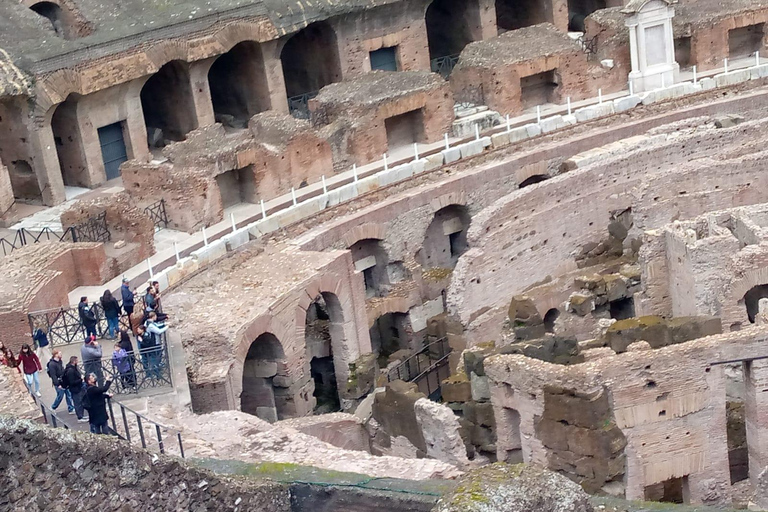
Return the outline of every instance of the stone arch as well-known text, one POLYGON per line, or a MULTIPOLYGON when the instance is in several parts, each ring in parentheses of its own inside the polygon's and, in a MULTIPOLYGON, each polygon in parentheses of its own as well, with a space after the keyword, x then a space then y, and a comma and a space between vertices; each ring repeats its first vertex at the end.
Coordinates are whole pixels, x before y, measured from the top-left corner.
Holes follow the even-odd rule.
POLYGON ((149 78, 141 89, 140 97, 148 134, 157 129, 162 130, 162 139, 179 141, 185 139, 187 133, 197 128, 197 118, 187 63, 180 60, 174 60, 162 66, 159 71, 149 78))
POLYGON ((743 301, 746 309, 748 321, 751 323, 756 323, 756 318, 759 311, 759 302, 761 299, 768 298, 768 284, 758 284, 749 289, 743 296, 743 301))
POLYGON ((460 256, 468 249, 467 242, 467 232, 469 228, 471 219, 466 206, 456 204, 452 204, 437 210, 425 233, 423 242, 418 254, 417 259, 424 268, 454 268, 460 256))
POLYGON ((208 72, 208 79, 216 121, 226 125, 244 127, 252 116, 270 108, 270 96, 262 52, 259 44, 252 41, 242 41, 214 60, 208 72))
POLYGON ((457 191, 448 193, 431 200, 429 204, 432 212, 436 212, 448 206, 454 205, 465 206, 467 205, 466 195, 464 191, 457 191))
POLYGON ((545 330, 550 333, 555 333, 555 324, 561 313, 558 308, 550 308, 545 314, 543 318, 543 322, 545 327, 545 330))
POLYGON ((543 182, 550 178, 549 176, 544 174, 534 174, 529 176, 519 183, 518 188, 524 188, 528 186, 543 182))
POLYGON ((77 112, 79 95, 73 93, 69 95, 65 101, 57 105, 51 112, 51 126, 55 145, 64 184, 68 186, 88 186, 89 181, 85 155, 83 149, 82 137, 80 132, 77 112))
POLYGON ((333 293, 322 292, 313 298, 307 307, 304 320, 304 335, 310 374, 314 383, 315 412, 320 413, 335 412, 341 409, 341 401, 338 382, 344 384, 347 379, 340 379, 337 373, 337 358, 335 352, 345 339, 344 330, 344 313, 338 296, 333 293))
POLYGON ((241 410, 265 420, 271 422, 286 418, 288 411, 284 410, 284 402, 278 399, 279 392, 275 380, 281 377, 277 374, 285 365, 286 356, 282 345, 276 336, 268 331, 261 334, 251 343, 243 363, 242 390, 240 397, 241 410))
POLYGON ((365 223, 354 227, 342 236, 342 240, 346 247, 349 248, 356 243, 364 239, 373 239, 384 240, 386 234, 387 228, 385 224, 375 223, 365 223))
POLYGON ((432 60, 448 56, 458 55, 468 43, 482 39, 482 31, 479 2, 475 0, 434 0, 426 10, 425 19, 430 58, 432 60))
POLYGON ((372 238, 366 238, 358 241, 349 247, 354 263, 356 272, 362 272, 366 293, 366 297, 378 297, 383 295, 387 289, 390 281, 388 276, 387 267, 389 260, 387 253, 382 244, 380 239, 372 238))
POLYGON ((289 37, 283 47, 280 55, 286 89, 286 93, 289 98, 315 93, 325 86, 338 81, 342 78, 341 67, 336 33, 329 23, 324 21, 311 24, 289 37))

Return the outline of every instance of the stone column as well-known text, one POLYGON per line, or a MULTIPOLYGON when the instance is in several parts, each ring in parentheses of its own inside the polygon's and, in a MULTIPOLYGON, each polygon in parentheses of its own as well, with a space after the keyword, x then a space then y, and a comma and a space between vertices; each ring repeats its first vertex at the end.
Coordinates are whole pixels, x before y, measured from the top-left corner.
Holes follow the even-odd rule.
POLYGON ((208 79, 208 73, 216 57, 189 63, 189 75, 195 111, 197 119, 197 127, 209 126, 215 123, 215 119, 208 79))
POLYGON ((143 86, 146 82, 147 78, 142 78, 131 82, 127 89, 125 98, 126 108, 126 118, 124 126, 124 136, 129 159, 143 159, 150 154, 147 138, 147 132, 140 95, 143 86))
POLYGON ((745 417, 749 463, 749 475, 753 486, 757 485, 759 475, 768 464, 768 360, 758 360, 744 362, 745 402, 745 417))
POLYGON ((271 40, 261 44, 264 63, 264 70, 269 91, 270 103, 271 109, 278 112, 288 114, 289 110, 288 107, 287 96, 280 54, 283 45, 277 40, 271 40))
POLYGON ((661 0, 657 2, 648 2, 644 4, 630 4, 621 11, 628 16, 625 22, 630 31, 630 46, 632 70, 627 79, 632 83, 635 93, 655 89, 663 86, 668 87, 676 82, 679 71, 679 67, 674 58, 674 42, 672 24, 674 9, 671 5, 678 0, 661 0))
POLYGON ((32 126, 29 132, 31 151, 31 159, 42 195, 43 205, 52 206, 62 203, 66 200, 64 185, 55 142, 51 125, 51 119, 55 106, 46 116, 41 126, 32 126))

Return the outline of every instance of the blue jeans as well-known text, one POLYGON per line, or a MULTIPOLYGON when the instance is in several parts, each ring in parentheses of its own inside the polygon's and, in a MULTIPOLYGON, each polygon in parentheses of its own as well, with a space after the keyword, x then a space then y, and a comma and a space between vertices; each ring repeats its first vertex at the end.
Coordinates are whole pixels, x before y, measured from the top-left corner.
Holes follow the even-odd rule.
POLYGON ((56 398, 51 407, 54 410, 56 410, 60 404, 63 397, 67 398, 66 399, 68 412, 71 412, 75 410, 73 399, 71 393, 68 389, 63 389, 60 387, 56 387, 56 398))
POLYGON ((39 376, 39 372, 36 371, 32 374, 24 374, 25 381, 30 393, 39 393, 40 389, 39 376), (32 389, 34 384, 34 390, 32 389))
POLYGON ((113 339, 119 331, 119 317, 111 318, 107 317, 108 331, 108 336, 113 339))

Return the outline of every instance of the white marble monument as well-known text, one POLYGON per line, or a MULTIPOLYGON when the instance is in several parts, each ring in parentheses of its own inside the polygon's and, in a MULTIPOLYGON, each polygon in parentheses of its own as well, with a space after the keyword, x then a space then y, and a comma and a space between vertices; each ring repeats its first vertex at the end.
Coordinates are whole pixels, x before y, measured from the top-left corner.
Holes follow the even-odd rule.
POLYGON ((668 87, 676 82, 679 74, 679 66, 675 60, 672 20, 674 16, 674 9, 673 5, 678 0, 631 0, 621 11, 627 15, 626 24, 630 31, 631 71, 628 78, 635 92, 649 91, 663 86, 668 87))

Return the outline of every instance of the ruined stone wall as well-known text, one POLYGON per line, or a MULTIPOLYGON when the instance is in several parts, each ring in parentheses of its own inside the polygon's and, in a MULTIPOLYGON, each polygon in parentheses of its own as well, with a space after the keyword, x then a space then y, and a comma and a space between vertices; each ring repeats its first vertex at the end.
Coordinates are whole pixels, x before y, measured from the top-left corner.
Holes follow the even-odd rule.
POLYGON ((247 509, 268 512, 287 512, 291 510, 290 493, 286 485, 271 482, 218 476, 209 471, 190 467, 178 459, 150 454, 114 438, 56 429, 26 421, 2 417, 0 421, 0 450, 2 465, 0 484, 6 491, 0 501, 0 508, 7 510, 42 509, 53 507, 69 510, 102 510, 106 508, 118 508, 127 512, 145 510, 170 511, 192 509, 216 511, 247 509))
POLYGON ((0 215, 5 214, 11 207, 15 201, 11 178, 8 167, 4 164, 2 159, 0 159, 0 215))
POLYGON ((727 206, 763 202, 762 185, 756 185, 763 175, 761 157, 734 155, 735 161, 707 160, 708 156, 755 134, 763 123, 756 122, 729 129, 705 131, 681 137, 577 170, 510 194, 474 218, 468 237, 470 249, 460 260, 454 273, 448 298, 449 308, 474 330, 477 341, 492 338, 502 324, 503 306, 511 296, 532 285, 577 268, 573 254, 589 242, 599 242, 612 212, 632 208, 635 226, 642 229, 663 225, 676 218, 688 218, 727 206), (493 314, 486 313, 482 323, 473 321, 479 313, 494 307, 493 314), (510 290, 509 283, 513 275, 516 288, 510 290), (564 225, 562 213, 566 210, 570 212, 564 225), (693 154, 702 160, 688 162, 693 154), (553 203, 548 199, 553 197, 559 198, 553 203))
MULTIPOLYGON (((713 362, 744 357, 752 353, 766 338, 766 330, 753 329, 747 332, 716 335, 662 348, 604 357, 595 361, 566 367, 527 359, 523 356, 495 356, 484 361, 486 370, 491 379, 492 396, 496 417, 500 459, 506 455, 505 451, 521 446, 525 461, 549 465, 558 451, 552 440, 558 440, 542 430, 541 418, 548 418, 547 390, 551 386, 565 388, 591 397, 605 392, 613 420, 626 441, 625 488, 619 490, 629 499, 643 499, 645 488, 670 479, 684 477, 691 503, 725 504, 729 501, 730 483, 727 434, 725 377, 723 366, 709 366, 713 362), (681 361, 680 365, 668 365, 669 360, 681 361)), ((753 442, 750 446, 750 456, 763 456, 763 422, 748 407, 746 423, 753 442)), ((567 446, 572 455, 591 445, 582 439, 567 446)), ((566 466, 560 470, 573 474, 574 468, 566 466)), ((573 411, 586 412, 587 408, 577 407, 573 411)), ((561 443, 558 448, 565 450, 566 445, 561 443)), ((755 387, 761 385, 755 376, 755 387)))

